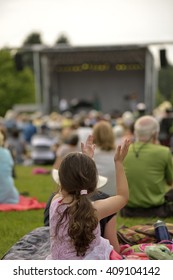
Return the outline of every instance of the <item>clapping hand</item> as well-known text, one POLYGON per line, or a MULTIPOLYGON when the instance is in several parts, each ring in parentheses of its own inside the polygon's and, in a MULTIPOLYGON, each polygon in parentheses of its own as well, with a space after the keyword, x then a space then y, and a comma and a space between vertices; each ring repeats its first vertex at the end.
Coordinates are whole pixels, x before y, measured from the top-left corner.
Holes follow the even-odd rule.
POLYGON ((84 143, 86 144, 82 143, 81 144, 81 149, 82 153, 87 155, 92 158, 94 157, 95 144, 93 144, 93 136, 91 135, 90 134, 87 138, 86 142, 84 143))
POLYGON ((128 152, 129 146, 131 143, 132 142, 128 139, 125 139, 125 140, 122 145, 119 145, 116 150, 114 158, 115 163, 116 162, 118 161, 123 162, 123 161, 126 156, 128 152))

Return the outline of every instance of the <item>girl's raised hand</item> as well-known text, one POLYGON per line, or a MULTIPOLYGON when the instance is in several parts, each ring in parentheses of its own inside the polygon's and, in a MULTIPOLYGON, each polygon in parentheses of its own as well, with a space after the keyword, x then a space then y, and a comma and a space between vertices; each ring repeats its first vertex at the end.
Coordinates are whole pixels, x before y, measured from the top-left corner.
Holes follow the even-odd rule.
POLYGON ((82 143, 81 144, 81 149, 82 153, 86 154, 87 155, 92 158, 94 157, 95 144, 93 144, 93 136, 91 135, 90 134, 87 138, 86 142, 84 143, 86 144, 82 143))
POLYGON ((126 156, 128 152, 129 146, 131 143, 132 142, 128 139, 125 139, 123 143, 123 144, 118 146, 115 153, 114 160, 116 162, 118 161, 123 162, 123 161, 126 156))

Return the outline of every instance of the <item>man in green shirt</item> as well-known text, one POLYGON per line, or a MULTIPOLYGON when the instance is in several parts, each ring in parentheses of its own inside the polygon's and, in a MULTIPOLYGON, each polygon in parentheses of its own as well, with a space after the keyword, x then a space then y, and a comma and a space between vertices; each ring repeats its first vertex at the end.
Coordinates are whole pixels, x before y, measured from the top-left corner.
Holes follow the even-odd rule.
POLYGON ((134 126, 135 142, 131 144, 128 154, 124 161, 124 165, 129 186, 130 195, 128 203, 126 207, 122 209, 121 214, 123 216, 133 217, 142 216, 140 217, 155 216, 164 217, 173 216, 173 165, 171 152, 169 148, 161 145, 158 142, 159 124, 153 116, 143 116, 136 121, 134 126))

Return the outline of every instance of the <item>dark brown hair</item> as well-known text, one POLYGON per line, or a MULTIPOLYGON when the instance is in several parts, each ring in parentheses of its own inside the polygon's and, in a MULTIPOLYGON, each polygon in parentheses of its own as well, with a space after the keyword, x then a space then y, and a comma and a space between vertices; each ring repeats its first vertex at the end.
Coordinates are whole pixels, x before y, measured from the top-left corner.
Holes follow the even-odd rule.
POLYGON ((95 238, 94 231, 98 224, 98 219, 96 215, 95 210, 92 204, 87 195, 81 195, 80 192, 82 190, 87 190, 88 195, 89 194, 95 191, 97 183, 98 177, 97 171, 95 163, 91 158, 84 154, 80 153, 69 153, 63 160, 60 166, 59 171, 59 178, 62 190, 64 190, 73 197, 73 200, 62 214, 59 219, 57 225, 57 233, 59 228, 62 223, 63 219, 68 217, 69 222, 68 227, 68 233, 75 248, 78 256, 84 256, 90 244, 95 238))

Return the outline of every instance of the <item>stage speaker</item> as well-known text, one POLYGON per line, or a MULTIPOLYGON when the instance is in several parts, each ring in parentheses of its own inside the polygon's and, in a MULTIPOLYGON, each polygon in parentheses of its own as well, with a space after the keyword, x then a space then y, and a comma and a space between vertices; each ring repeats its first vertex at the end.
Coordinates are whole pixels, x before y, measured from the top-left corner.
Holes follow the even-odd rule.
POLYGON ((19 71, 23 70, 23 64, 22 57, 21 53, 16 53, 16 55, 14 57, 15 64, 17 71, 19 71))
POLYGON ((160 64, 161 68, 164 68, 168 66, 168 64, 166 54, 166 50, 165 49, 161 49, 160 52, 160 64))

